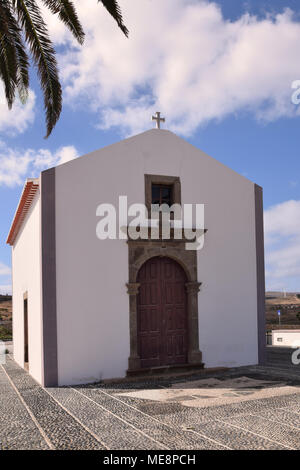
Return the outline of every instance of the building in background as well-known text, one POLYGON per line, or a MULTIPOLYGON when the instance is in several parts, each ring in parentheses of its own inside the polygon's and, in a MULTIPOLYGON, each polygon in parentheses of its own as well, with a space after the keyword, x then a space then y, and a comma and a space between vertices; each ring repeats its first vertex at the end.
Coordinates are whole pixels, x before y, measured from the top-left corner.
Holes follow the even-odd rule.
POLYGON ((272 330, 272 345, 275 346, 298 347, 300 347, 300 330, 289 330, 285 329, 287 330, 272 330))

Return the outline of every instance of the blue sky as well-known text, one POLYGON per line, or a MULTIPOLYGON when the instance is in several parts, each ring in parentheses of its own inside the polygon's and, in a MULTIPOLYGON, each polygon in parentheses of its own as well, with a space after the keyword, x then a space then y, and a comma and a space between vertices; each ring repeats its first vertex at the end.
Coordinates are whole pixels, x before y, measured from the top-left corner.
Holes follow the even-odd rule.
POLYGON ((45 11, 51 34, 57 48, 64 91, 64 106, 61 118, 49 140, 43 139, 45 128, 41 93, 33 70, 31 76, 31 97, 25 109, 18 103, 11 112, 7 111, 2 95, 0 107, 0 293, 10 289, 10 247, 4 245, 25 177, 37 176, 40 170, 91 151, 152 127, 149 116, 159 108, 167 118, 166 126, 217 159, 263 187, 266 216, 266 241, 267 287, 273 289, 300 290, 300 166, 299 149, 300 107, 291 103, 291 83, 300 78, 300 9, 298 0, 253 0, 246 2, 235 0, 223 0, 213 2, 192 0, 131 0, 130 5, 124 0, 120 1, 131 35, 129 40, 124 38, 105 11, 96 4, 87 11, 85 0, 77 0, 77 4, 87 35, 86 45, 79 49, 64 28, 45 11))

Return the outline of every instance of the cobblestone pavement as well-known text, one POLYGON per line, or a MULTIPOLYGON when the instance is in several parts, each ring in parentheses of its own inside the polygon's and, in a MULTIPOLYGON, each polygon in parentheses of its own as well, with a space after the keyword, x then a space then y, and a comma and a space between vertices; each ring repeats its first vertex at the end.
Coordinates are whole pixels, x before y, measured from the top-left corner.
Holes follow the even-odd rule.
POLYGON ((171 450, 182 449, 300 449, 300 366, 291 365, 291 350, 284 348, 267 348, 268 361, 266 367, 256 366, 239 368, 212 374, 196 373, 188 377, 177 376, 109 384, 102 383, 84 386, 43 389, 9 357, 5 365, 0 367, 0 449, 98 449, 102 450, 125 449, 171 450))

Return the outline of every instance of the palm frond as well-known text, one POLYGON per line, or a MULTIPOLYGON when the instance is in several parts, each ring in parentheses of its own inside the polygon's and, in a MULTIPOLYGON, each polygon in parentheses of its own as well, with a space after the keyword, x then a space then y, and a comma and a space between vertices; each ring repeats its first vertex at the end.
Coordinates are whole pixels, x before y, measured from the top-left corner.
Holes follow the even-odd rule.
POLYGON ((16 80, 15 76, 12 73, 11 60, 9 60, 10 53, 9 49, 9 45, 5 39, 5 37, 0 34, 0 76, 4 84, 5 94, 7 102, 9 109, 11 109, 15 98, 16 80))
POLYGON ((21 31, 14 16, 13 15, 9 3, 2 2, 0 5, 0 58, 1 62, 0 69, 0 75, 4 83, 7 102, 10 109, 15 97, 15 88, 17 88, 22 102, 26 101, 28 94, 29 79, 28 70, 28 60, 21 35, 21 31))
POLYGON ((9 35, 8 29, 8 25, 6 13, 2 5, 1 4, 0 11, 0 75, 4 84, 5 94, 7 102, 9 109, 11 109, 15 96, 16 82, 16 55, 12 45, 8 39, 9 35))
POLYGON ((62 92, 59 80, 57 63, 55 57, 55 53, 39 8, 34 0, 11 0, 16 12, 19 22, 25 33, 25 38, 37 68, 44 97, 44 103, 46 114, 47 133, 46 138, 50 135, 60 115, 62 107, 62 92))
POLYGON ((22 32, 18 25, 16 20, 11 11, 7 13, 9 28, 8 26, 9 35, 9 39, 14 48, 16 64, 16 82, 20 98, 23 103, 25 102, 28 96, 29 78, 29 63, 28 58, 25 47, 22 37, 22 32))
MULTIPOLYGON (((46 113, 47 137, 50 135, 60 115, 62 107, 62 91, 58 74, 58 68, 55 56, 55 52, 44 21, 36 0, 0 0, 0 80, 4 82, 5 95, 9 108, 12 107, 17 90, 22 101, 25 102, 28 96, 29 80, 29 63, 25 41, 28 45, 30 53, 37 68, 44 99, 44 104, 46 113)), ((84 40, 84 32, 80 23, 73 0, 41 0, 50 10, 53 14, 57 14, 59 18, 69 29, 81 45, 84 40)), ((124 34, 128 36, 128 30, 123 21, 121 10, 116 0, 98 0, 113 17, 124 34)))
POLYGON ((125 35, 127 38, 129 34, 129 32, 126 26, 124 25, 123 20, 122 13, 117 1, 115 0, 98 0, 99 3, 100 1, 103 5, 116 21, 119 27, 125 35))
POLYGON ((58 14, 60 19, 69 29, 80 44, 83 44, 84 38, 85 35, 74 6, 71 0, 42 0, 44 4, 48 7, 53 14, 58 14))
POLYGON ((17 57, 17 84, 18 92, 20 99, 24 105, 27 100, 28 96, 29 82, 29 73, 28 71, 29 67, 29 63, 28 58, 24 44, 20 35, 19 37, 16 37, 15 44, 16 53, 17 57))

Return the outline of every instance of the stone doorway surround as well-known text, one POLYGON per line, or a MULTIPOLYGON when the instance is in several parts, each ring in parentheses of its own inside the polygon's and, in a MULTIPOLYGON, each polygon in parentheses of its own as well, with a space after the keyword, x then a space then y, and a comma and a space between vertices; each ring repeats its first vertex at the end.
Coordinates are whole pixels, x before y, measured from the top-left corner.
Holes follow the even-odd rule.
POLYGON ((202 354, 199 348, 198 304, 198 293, 202 284, 198 282, 197 275, 197 251, 185 249, 185 240, 136 240, 128 239, 129 261, 129 281, 127 284, 127 291, 129 295, 129 314, 130 336, 130 355, 128 359, 128 371, 133 371, 141 369, 141 361, 138 352, 137 327, 137 299, 140 285, 137 281, 138 272, 144 263, 151 258, 156 257, 168 257, 179 263, 185 271, 188 282, 186 283, 187 301, 188 329, 188 364, 202 364, 202 354))

